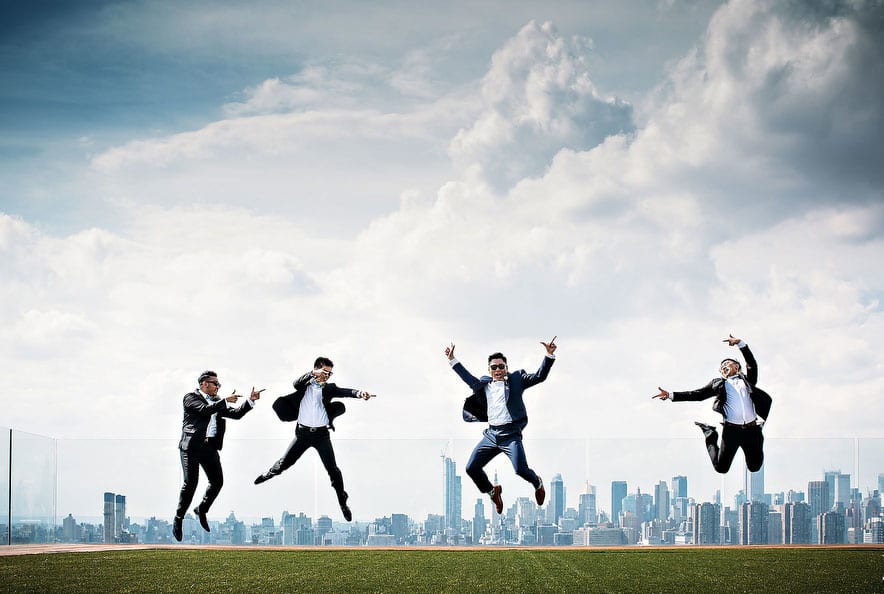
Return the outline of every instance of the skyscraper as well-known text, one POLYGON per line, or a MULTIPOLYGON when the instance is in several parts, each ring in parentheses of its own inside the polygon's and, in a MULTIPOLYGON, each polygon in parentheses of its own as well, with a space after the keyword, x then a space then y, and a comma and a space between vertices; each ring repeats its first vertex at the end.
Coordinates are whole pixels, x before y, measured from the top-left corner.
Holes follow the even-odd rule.
POLYGON ((707 502, 694 505, 690 507, 693 530, 693 544, 705 545, 720 544, 720 534, 719 530, 720 518, 720 506, 707 502))
POLYGON ((746 481, 747 479, 746 492, 750 502, 764 502, 765 500, 764 496, 765 492, 764 481, 764 464, 757 472, 746 471, 746 481))
POLYGON ((811 510, 809 504, 802 502, 784 504, 783 520, 784 526, 783 532, 785 544, 809 544, 811 541, 811 510))
POLYGON ((597 521, 597 512, 595 487, 590 485, 587 480, 583 493, 579 495, 578 518, 578 526, 590 524, 595 525, 597 521))
POLYGON ((548 507, 547 522, 551 524, 558 524, 559 519, 563 515, 565 508, 565 488, 561 474, 556 474, 553 478, 550 484, 550 497, 548 507))
POLYGON ((676 476, 671 479, 671 499, 683 498, 687 498, 687 476, 676 476))
POLYGON ((810 507, 811 531, 811 543, 816 544, 820 543, 819 523, 815 520, 819 515, 831 509, 832 503, 829 497, 829 486, 827 481, 809 481, 808 486, 807 498, 810 507))
POLYGON ((446 456, 443 456, 443 506, 444 528, 449 528, 459 531, 461 526, 462 516, 461 487, 461 477, 456 475, 456 466, 454 460, 446 456))
POLYGON ((660 481, 655 487, 654 501, 655 507, 655 518, 662 521, 667 519, 669 517, 670 497, 668 487, 665 481, 660 481))
POLYGON ((611 484, 611 520, 615 526, 620 526, 620 515, 623 510, 622 504, 623 500, 627 495, 627 485, 626 481, 613 481, 611 484))
POLYGON ((840 470, 835 471, 825 471, 824 476, 828 491, 828 508, 822 511, 827 511, 839 503, 846 508, 850 500, 850 474, 842 474, 840 470))
POLYGON ((478 544, 481 537, 485 532, 487 524, 487 521, 484 514, 484 503, 482 498, 477 498, 474 508, 473 525, 473 544, 478 544))
POLYGON ((115 513, 115 494, 111 492, 104 492, 104 504, 103 515, 104 521, 103 525, 104 539, 105 543, 114 543, 115 513))
POLYGON ((769 514, 769 508, 765 503, 757 502, 749 502, 741 504, 739 519, 740 544, 747 545, 768 544, 769 514))
POLYGON ((114 522, 114 535, 115 539, 119 540, 125 526, 126 501, 126 497, 120 494, 116 494, 115 497, 114 522))

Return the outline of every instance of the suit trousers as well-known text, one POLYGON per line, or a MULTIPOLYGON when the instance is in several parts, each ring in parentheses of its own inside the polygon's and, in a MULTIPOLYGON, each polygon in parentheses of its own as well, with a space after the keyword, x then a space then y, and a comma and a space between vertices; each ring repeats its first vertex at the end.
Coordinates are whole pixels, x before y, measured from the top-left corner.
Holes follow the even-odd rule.
POLYGON ((483 438, 474 449, 466 467, 466 471, 481 493, 488 493, 494 488, 483 468, 500 453, 506 453, 517 475, 529 482, 536 488, 540 487, 541 482, 538 476, 528 465, 526 456, 522 441, 522 434, 520 429, 507 427, 496 429, 490 426, 483 432, 483 438))
POLYGON ((727 473, 738 450, 742 448, 744 452, 747 469, 752 472, 758 471, 763 463, 763 435, 761 427, 757 426, 743 428, 725 424, 721 436, 721 444, 719 448, 717 433, 708 434, 706 442, 708 454, 716 471, 723 474, 727 473))
POLYGON ((183 517, 187 512, 196 490, 199 477, 199 467, 203 468, 209 483, 202 501, 199 505, 200 511, 207 512, 218 495, 223 485, 223 473, 218 450, 205 442, 192 442, 187 450, 180 450, 181 463, 184 476, 184 482, 179 495, 179 501, 176 516, 183 517))
POLYGON ((290 444, 286 452, 270 469, 265 475, 270 476, 275 476, 280 474, 291 466, 310 448, 314 448, 319 455, 324 467, 330 478, 332 487, 336 492, 339 504, 343 505, 347 499, 347 495, 344 489, 342 473, 336 464, 336 460, 328 429, 323 428, 312 431, 299 425, 296 430, 295 438, 290 444))

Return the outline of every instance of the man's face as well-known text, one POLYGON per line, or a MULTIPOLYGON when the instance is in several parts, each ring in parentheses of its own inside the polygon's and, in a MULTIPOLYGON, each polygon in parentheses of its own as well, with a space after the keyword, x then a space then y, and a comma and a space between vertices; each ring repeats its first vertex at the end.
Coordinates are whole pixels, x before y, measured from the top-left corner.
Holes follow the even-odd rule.
POLYGON ((313 373, 316 380, 320 385, 324 385, 332 375, 333 371, 331 366, 324 365, 320 367, 315 368, 313 373))
POLYGON ((503 380, 507 374, 507 364, 503 359, 498 358, 490 360, 489 364, 489 370, 493 381, 498 381, 503 380))
POLYGON ((216 396, 221 384, 219 382, 217 377, 211 377, 200 382, 200 387, 202 391, 210 396, 216 396))
POLYGON ((735 362, 730 360, 726 360, 721 363, 720 372, 723 377, 728 378, 737 374, 740 370, 740 366, 735 362))

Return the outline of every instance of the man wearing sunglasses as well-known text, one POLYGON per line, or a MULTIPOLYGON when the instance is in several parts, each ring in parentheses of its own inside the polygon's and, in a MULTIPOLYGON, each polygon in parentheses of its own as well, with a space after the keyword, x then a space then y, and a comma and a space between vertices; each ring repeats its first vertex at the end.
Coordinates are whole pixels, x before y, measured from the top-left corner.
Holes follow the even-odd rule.
POLYGON ((537 372, 532 374, 520 370, 508 372, 506 356, 499 352, 491 354, 488 358, 489 375, 476 379, 454 356, 455 345, 451 344, 444 352, 452 368, 473 392, 464 402, 463 417, 466 422, 486 422, 490 425, 483 431, 483 438, 474 449, 466 467, 466 472, 475 483, 480 492, 488 494, 494 504, 498 515, 503 511, 502 490, 501 485, 492 485, 483 468, 500 453, 505 453, 510 460, 517 475, 532 484, 535 490, 535 499, 538 505, 542 505, 545 498, 545 491, 542 480, 528 465, 522 441, 522 432, 527 424, 527 413, 523 399, 523 391, 545 380, 554 362, 556 346, 555 337, 548 343, 541 342, 547 352, 537 372))
POLYGON ((704 434, 707 450, 715 471, 723 474, 728 472, 738 449, 743 448, 747 469, 752 472, 758 471, 763 463, 763 439, 761 418, 767 419, 772 400, 766 392, 756 386, 758 372, 756 360, 747 344, 740 339, 729 335, 723 342, 739 348, 746 362, 746 374, 742 373, 740 363, 734 359, 727 358, 722 361, 719 369, 720 377, 716 378, 700 389, 684 392, 670 392, 658 387, 659 393, 651 397, 674 401, 699 401, 714 397, 713 410, 723 416, 723 430, 719 447, 717 429, 712 425, 696 422, 704 434))
POLYGON ((219 452, 222 448, 226 425, 225 418, 239 419, 252 410, 262 391, 252 388, 250 397, 237 408, 229 408, 228 403, 234 404, 240 396, 235 390, 224 399, 217 396, 221 384, 215 372, 208 370, 199 375, 198 381, 199 389, 185 395, 183 401, 184 412, 182 434, 179 446, 184 482, 179 495, 179 502, 173 524, 173 535, 178 542, 182 540, 182 526, 183 518, 194 496, 199 476, 199 467, 203 468, 209 483, 201 503, 193 510, 205 532, 210 530, 206 514, 223 486, 223 475, 219 452))
POLYGON ((297 421, 295 437, 282 457, 275 462, 267 472, 258 476, 254 481, 256 485, 264 482, 288 469, 311 447, 316 450, 329 476, 344 517, 348 522, 352 520, 352 513, 347 503, 348 495, 344 489, 342 473, 336 463, 335 455, 330 438, 330 431, 334 431, 333 420, 345 412, 345 405, 340 402, 332 402, 332 398, 360 398, 366 400, 375 396, 366 391, 339 387, 328 381, 333 374, 333 362, 325 357, 318 357, 315 361, 313 371, 303 375, 293 383, 296 392, 278 398, 272 405, 281 421, 297 421))

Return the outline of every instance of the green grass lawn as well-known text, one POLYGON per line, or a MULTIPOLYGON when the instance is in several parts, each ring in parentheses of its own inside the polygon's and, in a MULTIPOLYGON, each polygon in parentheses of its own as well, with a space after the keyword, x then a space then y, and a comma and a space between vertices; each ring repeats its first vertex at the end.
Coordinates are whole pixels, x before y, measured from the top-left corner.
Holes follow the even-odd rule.
POLYGON ((584 549, 428 550, 226 550, 222 548, 199 550, 138 550, 28 555, 0 557, 0 592, 30 592, 316 592, 446 592, 470 594, 481 592, 676 592, 680 593, 773 592, 828 592, 837 593, 884 592, 884 548, 773 548, 697 549, 685 548, 603 550, 584 549))

